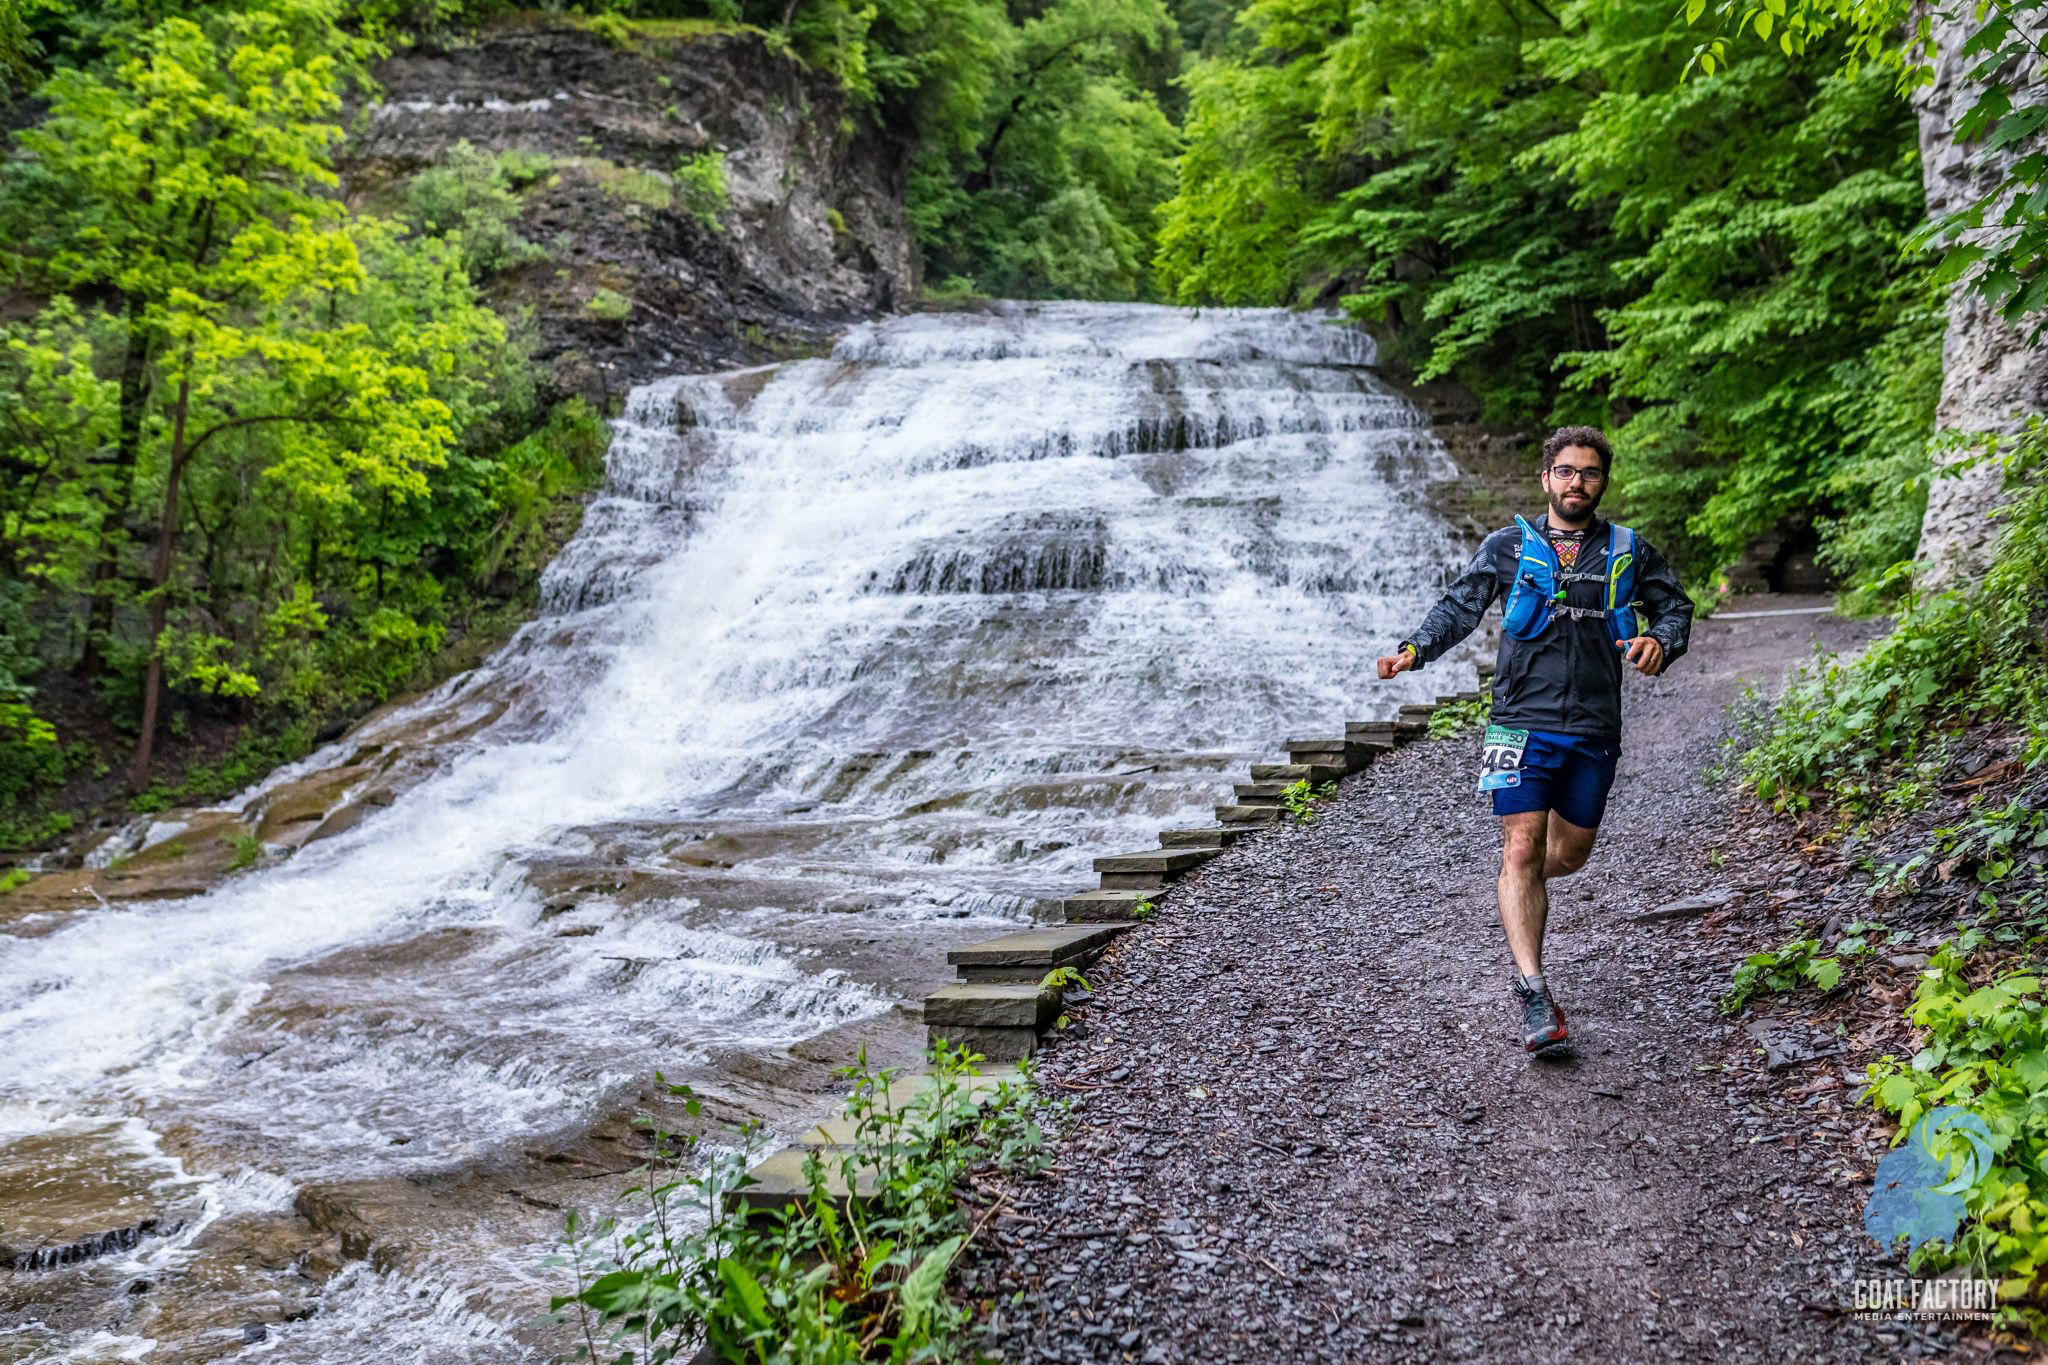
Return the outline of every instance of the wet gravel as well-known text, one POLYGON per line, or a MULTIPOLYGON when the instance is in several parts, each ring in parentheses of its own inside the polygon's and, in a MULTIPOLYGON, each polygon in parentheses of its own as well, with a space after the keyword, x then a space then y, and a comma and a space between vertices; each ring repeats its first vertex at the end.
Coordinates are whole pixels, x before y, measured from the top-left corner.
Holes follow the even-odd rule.
POLYGON ((1508 958, 1492 906, 1499 828, 1474 790, 1474 739, 1414 744, 1351 779, 1313 824, 1247 840, 1185 881, 1156 920, 1130 933, 1090 974, 1096 994, 1041 1059, 1041 1086, 1073 1103, 1043 1178, 1006 1182, 960 1284, 981 1307, 982 1350, 1004 1361, 1820 1361, 1985 1358, 1999 1354, 1975 1328, 1857 1319, 1851 1281, 1904 1273, 1860 1234, 1868 1172, 1883 1139, 1849 1100, 1840 1050, 1769 1073, 1763 1049, 1715 1007, 1734 963, 1790 920, 1804 891, 1763 840, 1729 847, 1731 796, 1702 779, 1730 725, 1726 707, 1750 678, 1769 686, 1812 645, 1853 643, 1868 627, 1800 616, 1700 625, 1692 654, 1662 680, 1630 679, 1622 771, 1600 845, 1584 873, 1555 884, 1545 966, 1574 1033, 1569 1055, 1530 1059, 1520 1049, 1508 958), (1719 888, 1716 905, 1647 922, 1632 917, 1719 888))

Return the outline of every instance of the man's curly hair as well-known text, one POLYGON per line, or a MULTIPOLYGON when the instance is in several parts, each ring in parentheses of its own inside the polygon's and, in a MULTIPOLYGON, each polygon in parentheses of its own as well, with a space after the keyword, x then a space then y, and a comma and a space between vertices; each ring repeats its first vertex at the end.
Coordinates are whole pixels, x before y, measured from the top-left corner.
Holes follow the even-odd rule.
POLYGON ((1613 461, 1612 449, 1607 439, 1599 429, 1584 425, 1573 425, 1557 429, 1543 442, 1543 468, 1548 469, 1560 451, 1566 448, 1576 446, 1594 450, 1601 457, 1603 469, 1611 469, 1613 461))

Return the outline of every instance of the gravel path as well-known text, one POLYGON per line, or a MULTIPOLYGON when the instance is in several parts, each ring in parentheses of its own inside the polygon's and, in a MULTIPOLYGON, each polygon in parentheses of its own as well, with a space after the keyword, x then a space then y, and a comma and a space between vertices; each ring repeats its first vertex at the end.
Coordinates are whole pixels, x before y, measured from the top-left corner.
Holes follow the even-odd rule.
POLYGON ((984 1309, 985 1349, 1006 1361, 1843 1361, 1983 1355, 1947 1328, 1856 1320, 1850 1280, 1903 1272, 1872 1260, 1859 1224, 1872 1141, 1784 1092, 1837 1062, 1772 1077, 1742 1031, 1714 1010, 1733 963, 1774 926, 1631 917, 1724 883, 1767 899, 1761 851, 1715 850, 1730 798, 1703 783, 1745 678, 1770 686, 1820 638, 1838 648, 1868 629, 1826 616, 1701 623, 1691 654, 1661 680, 1629 679, 1625 757, 1600 848, 1581 875, 1555 885, 1545 965, 1577 1044, 1567 1058, 1532 1060, 1520 1051, 1506 953, 1492 905, 1499 830, 1475 791, 1473 739, 1414 744, 1349 780, 1313 825, 1252 839, 1208 864, 1089 974, 1097 995, 1042 1061, 1042 1085, 1075 1105, 1045 1178, 1012 1184, 962 1282, 984 1309))

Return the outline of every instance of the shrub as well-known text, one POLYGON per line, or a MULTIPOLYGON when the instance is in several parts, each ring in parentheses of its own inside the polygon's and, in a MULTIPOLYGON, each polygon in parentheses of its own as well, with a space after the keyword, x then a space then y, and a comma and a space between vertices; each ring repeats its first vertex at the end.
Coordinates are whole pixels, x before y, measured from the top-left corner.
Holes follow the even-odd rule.
MULTIPOLYGON (((1026 1085, 1006 1083, 976 1094, 977 1055, 937 1042, 928 1054, 929 1085, 899 1105, 892 1091, 896 1071, 869 1069, 865 1055, 840 1074, 854 1083, 844 1109, 854 1131, 851 1145, 805 1158, 809 1200, 749 1214, 729 1199, 749 1183, 745 1170, 759 1146, 758 1133, 746 1129, 736 1147, 707 1150, 694 1138, 659 1133, 641 1184, 628 1193, 641 1211, 637 1223, 569 1221, 567 1253, 552 1263, 572 1268, 577 1291, 552 1300, 555 1312, 575 1317, 605 1359, 638 1365, 683 1358, 699 1338, 729 1361, 843 1362, 954 1359, 969 1313, 945 1295, 945 1276, 972 1233, 954 1193, 968 1171, 980 1165, 1035 1171, 1043 1167, 1035 1101, 1026 1085), (850 1189, 862 1175, 876 1188, 873 1198, 836 1208, 828 1186, 850 1189)), ((702 1112, 686 1086, 670 1087, 692 1117, 702 1112)))

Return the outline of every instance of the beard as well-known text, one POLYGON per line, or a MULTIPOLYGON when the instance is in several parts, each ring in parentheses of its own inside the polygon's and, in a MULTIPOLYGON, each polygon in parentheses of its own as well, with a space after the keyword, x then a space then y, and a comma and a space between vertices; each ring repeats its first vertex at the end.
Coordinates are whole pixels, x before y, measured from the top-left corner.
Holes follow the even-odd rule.
POLYGON ((1561 524, 1574 525, 1589 521, 1593 516, 1604 494, 1604 487, 1599 493, 1587 493, 1582 484, 1549 495, 1549 508, 1555 519, 1561 524))

